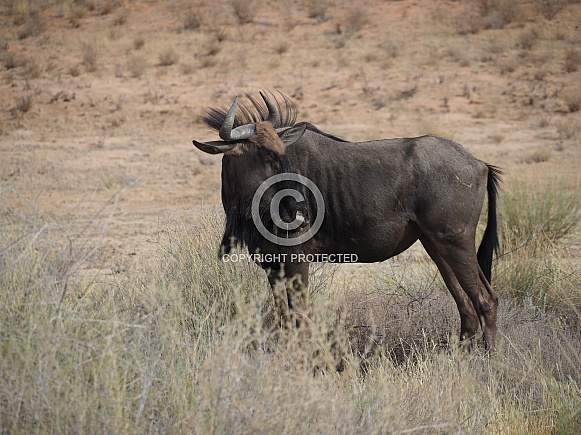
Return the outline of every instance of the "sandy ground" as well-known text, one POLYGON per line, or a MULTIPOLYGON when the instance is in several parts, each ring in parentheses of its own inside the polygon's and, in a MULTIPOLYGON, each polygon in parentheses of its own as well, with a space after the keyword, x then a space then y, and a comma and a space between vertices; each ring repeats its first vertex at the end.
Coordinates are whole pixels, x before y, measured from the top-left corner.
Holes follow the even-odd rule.
POLYGON ((5 6, 0 17, 0 208, 3 225, 32 216, 51 222, 74 222, 81 237, 102 237, 105 263, 112 269, 156 250, 153 240, 168 216, 192 215, 220 204, 220 157, 208 156, 194 149, 190 140, 216 140, 214 134, 200 124, 199 117, 207 107, 229 105, 234 95, 266 89, 282 91, 298 104, 299 120, 308 120, 324 130, 355 141, 436 133, 459 141, 480 159, 504 168, 506 179, 526 178, 536 182, 562 176, 571 188, 578 188, 581 157, 581 59, 577 65, 570 60, 581 55, 581 4, 570 4, 549 21, 535 10, 523 7, 503 28, 487 28, 491 19, 476 8, 480 2, 432 1, 363 1, 356 9, 347 1, 328 1, 323 18, 312 10, 315 2, 254 0, 251 23, 240 24, 229 1, 124 1, 91 3, 92 8, 61 2, 31 11, 28 2, 15 2, 13 7, 5 6), (200 20, 187 30, 188 20, 200 20))

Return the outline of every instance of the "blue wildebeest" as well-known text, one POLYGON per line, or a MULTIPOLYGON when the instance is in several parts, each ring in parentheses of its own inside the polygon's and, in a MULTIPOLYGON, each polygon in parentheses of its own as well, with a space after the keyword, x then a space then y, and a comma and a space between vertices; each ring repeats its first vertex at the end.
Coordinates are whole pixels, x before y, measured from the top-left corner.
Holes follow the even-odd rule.
POLYGON ((286 96, 261 93, 262 101, 249 95, 240 104, 237 97, 229 109, 210 109, 202 119, 206 125, 218 131, 222 141, 203 142, 193 141, 197 148, 209 154, 222 153, 222 201, 226 216, 225 230, 220 249, 221 256, 228 254, 233 245, 246 246, 250 253, 265 253, 257 262, 266 272, 273 291, 278 314, 285 320, 306 306, 309 265, 307 256, 295 254, 333 254, 336 261, 341 262, 341 255, 350 254, 360 262, 381 262, 402 252, 419 239, 427 252, 436 264, 457 305, 461 320, 461 340, 474 338, 481 326, 487 348, 494 349, 498 299, 490 284, 492 257, 498 246, 496 202, 500 171, 474 157, 460 145, 448 139, 431 135, 414 138, 401 138, 352 143, 321 131, 309 123, 296 123, 296 107, 286 96), (265 190, 256 203, 255 194, 264 182, 277 174, 299 174, 309 179, 320 191, 321 203, 302 181, 291 177, 265 190), (488 194, 488 220, 478 252, 475 247, 476 230, 486 194, 488 194), (299 237, 310 230, 324 208, 324 217, 310 239, 288 246, 281 242, 299 237), (279 238, 267 237, 257 228, 253 204, 260 221, 269 232, 279 238), (272 215, 273 201, 280 218, 277 224, 272 215))

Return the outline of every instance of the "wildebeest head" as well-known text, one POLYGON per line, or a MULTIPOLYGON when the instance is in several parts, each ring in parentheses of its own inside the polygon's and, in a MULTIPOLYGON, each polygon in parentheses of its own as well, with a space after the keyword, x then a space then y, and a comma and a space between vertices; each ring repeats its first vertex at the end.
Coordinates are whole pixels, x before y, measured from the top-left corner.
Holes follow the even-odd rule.
MULTIPOLYGON (((220 252, 225 255, 235 244, 248 245, 251 250, 260 247, 263 239, 254 222, 252 214, 253 201, 258 201, 258 213, 263 224, 270 233, 288 238, 309 224, 309 211, 303 186, 296 181, 286 180, 274 182, 257 200, 254 193, 267 181, 280 174, 296 173, 286 154, 286 148, 300 139, 308 126, 302 123, 276 128, 281 124, 276 106, 271 101, 266 94, 261 92, 267 111, 254 99, 250 100, 257 112, 264 116, 255 116, 255 122, 242 124, 236 117, 238 98, 237 96, 227 113, 213 108, 203 120, 207 125, 218 130, 222 141, 203 142, 193 141, 194 145, 202 151, 212 154, 223 154, 222 167, 222 200, 226 216, 226 226, 220 252)), ((243 107, 243 120, 250 118, 248 109, 243 107)))

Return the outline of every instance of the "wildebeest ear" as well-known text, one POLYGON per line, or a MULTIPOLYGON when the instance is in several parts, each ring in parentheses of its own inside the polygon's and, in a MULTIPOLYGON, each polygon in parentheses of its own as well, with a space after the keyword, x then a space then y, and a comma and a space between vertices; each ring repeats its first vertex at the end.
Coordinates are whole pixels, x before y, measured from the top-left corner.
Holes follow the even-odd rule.
POLYGON ((289 146, 296 142, 296 141, 300 139, 306 130, 307 124, 305 123, 299 123, 279 133, 279 136, 285 146, 289 146))
POLYGON ((229 143, 222 141, 200 142, 194 140, 193 143, 197 148, 204 152, 211 154, 218 154, 227 152, 231 150, 236 147, 237 143, 229 143))

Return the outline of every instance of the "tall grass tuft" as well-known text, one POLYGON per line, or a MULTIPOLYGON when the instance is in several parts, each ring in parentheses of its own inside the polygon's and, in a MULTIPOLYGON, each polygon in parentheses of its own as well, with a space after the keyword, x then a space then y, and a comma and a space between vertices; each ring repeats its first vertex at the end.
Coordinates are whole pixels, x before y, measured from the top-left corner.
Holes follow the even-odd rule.
POLYGON ((502 252, 494 272, 496 288, 504 295, 522 301, 528 301, 544 309, 549 308, 564 312, 570 311, 572 301, 581 301, 581 293, 577 288, 578 274, 571 274, 571 269, 575 267, 569 261, 567 253, 560 248, 559 242, 571 234, 577 227, 581 218, 581 192, 578 187, 569 190, 561 180, 554 180, 542 185, 516 181, 500 194, 499 217, 502 252))
POLYGON ((502 243, 506 250, 514 249, 524 244, 530 245, 533 250, 543 249, 546 242, 556 242, 570 234, 577 226, 581 217, 581 191, 578 187, 574 189, 567 189, 563 180, 553 180, 543 185, 518 181, 513 182, 512 186, 503 191, 500 200, 500 216, 502 243))
POLYGON ((180 294, 184 308, 190 313, 185 325, 198 337, 203 337, 206 343, 210 343, 215 333, 250 307, 259 310, 258 315, 267 315, 261 312, 261 307, 267 307, 270 295, 265 275, 255 264, 247 261, 223 261, 218 259, 219 244, 223 223, 216 210, 206 210, 197 218, 167 221, 156 242, 163 254, 159 259, 160 266, 159 283, 161 287, 171 286, 180 294))

